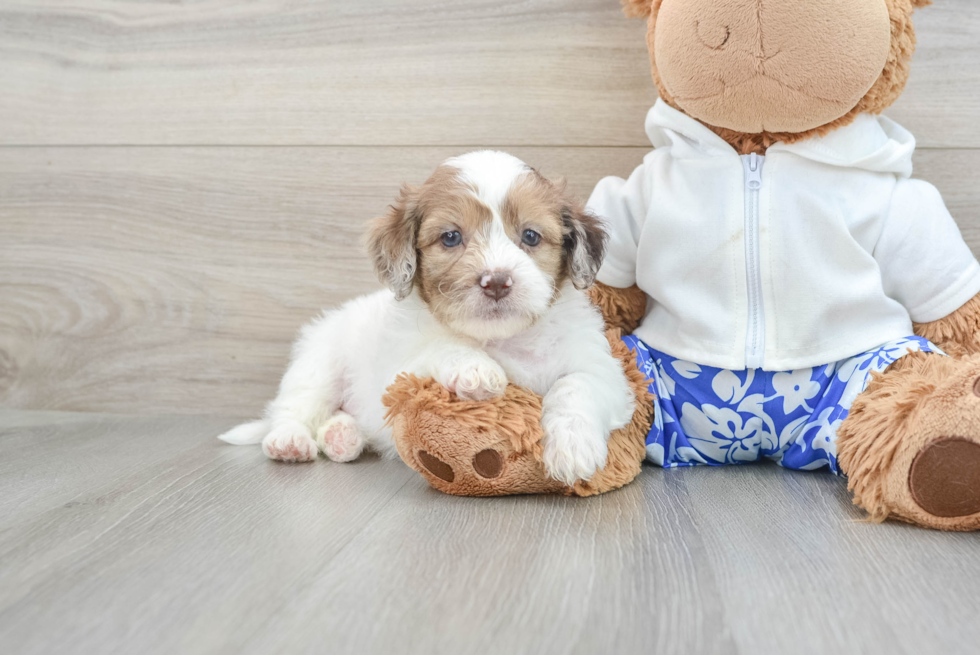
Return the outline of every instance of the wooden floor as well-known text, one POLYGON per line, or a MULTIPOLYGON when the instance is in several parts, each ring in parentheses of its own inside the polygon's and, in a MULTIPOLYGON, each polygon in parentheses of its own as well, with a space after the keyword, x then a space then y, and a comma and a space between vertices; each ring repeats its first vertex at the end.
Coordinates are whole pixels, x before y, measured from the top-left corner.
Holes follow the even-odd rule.
POLYGON ((235 420, 179 416, 155 417, 0 410, 0 650, 4 653, 485 653, 975 653, 980 642, 980 543, 976 535, 941 534, 898 524, 865 524, 849 501, 843 481, 826 474, 790 473, 769 465, 675 471, 647 468, 636 482, 619 491, 587 500, 542 496, 500 499, 465 499, 441 495, 400 462, 368 458, 353 464, 284 465, 266 460, 257 447, 232 447, 212 438, 235 420))
MULTIPOLYGON (((650 467, 628 488, 597 498, 458 499, 438 494, 401 463, 368 458, 354 464, 277 465, 253 448, 231 448, 213 438, 240 417, 254 416, 274 391, 298 327, 320 310, 378 287, 359 242, 364 222, 383 211, 403 182, 419 182, 444 158, 483 146, 508 150, 585 196, 604 175, 628 175, 649 149, 642 122, 654 99, 642 22, 622 17, 618 0, 199 0, 0 0, 0 409, 0 653, 470 653, 976 653, 980 648, 980 536, 937 534, 897 524, 863 524, 841 481, 827 474, 789 473, 770 466, 665 472, 650 467)), ((978 0, 940 0, 915 14, 920 43, 906 93, 888 113, 918 138, 915 174, 940 188, 969 245, 980 255, 980 5, 978 0)))

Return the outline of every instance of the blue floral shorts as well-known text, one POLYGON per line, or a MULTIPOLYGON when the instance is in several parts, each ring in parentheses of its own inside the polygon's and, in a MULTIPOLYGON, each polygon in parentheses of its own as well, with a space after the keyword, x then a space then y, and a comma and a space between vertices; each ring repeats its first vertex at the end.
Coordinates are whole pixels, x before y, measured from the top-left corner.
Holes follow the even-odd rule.
POLYGON ((873 372, 881 372, 901 357, 913 351, 942 352, 926 339, 913 336, 889 342, 872 351, 828 365, 787 372, 769 372, 758 369, 733 371, 703 366, 677 359, 651 348, 631 334, 622 338, 636 356, 638 366, 650 382, 649 390, 656 395, 654 423, 646 439, 647 459, 663 467, 744 463, 766 458, 792 469, 812 470, 827 467, 837 474, 836 434, 857 395, 865 389, 873 372))

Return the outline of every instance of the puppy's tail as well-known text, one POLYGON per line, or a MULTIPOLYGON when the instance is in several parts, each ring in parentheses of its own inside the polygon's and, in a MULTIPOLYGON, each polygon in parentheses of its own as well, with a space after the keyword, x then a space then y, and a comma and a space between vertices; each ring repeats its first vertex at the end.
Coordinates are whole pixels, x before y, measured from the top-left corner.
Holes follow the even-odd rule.
POLYGON ((234 445, 247 445, 260 443, 270 431, 270 426, 268 422, 264 420, 260 420, 242 424, 222 434, 218 438, 221 440, 234 445))

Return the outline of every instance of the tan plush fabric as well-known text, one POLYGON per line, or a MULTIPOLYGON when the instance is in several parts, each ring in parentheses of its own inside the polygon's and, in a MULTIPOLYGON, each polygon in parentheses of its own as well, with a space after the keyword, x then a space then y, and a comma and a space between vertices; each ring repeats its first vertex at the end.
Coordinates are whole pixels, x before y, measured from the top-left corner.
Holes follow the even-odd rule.
POLYGON ((867 389, 858 396, 838 434, 838 460, 849 481, 855 503, 868 511, 871 519, 880 521, 891 516, 913 523, 944 530, 963 531, 980 529, 980 514, 956 518, 944 518, 931 515, 918 505, 910 488, 910 471, 915 458, 928 446, 938 440, 951 437, 980 443, 980 401, 976 386, 980 373, 980 294, 952 314, 934 322, 915 325, 915 332, 940 346, 950 357, 917 352, 899 360, 882 374, 876 376, 867 389))
MULTIPOLYGON (((879 114, 899 97, 908 79, 910 61, 915 48, 915 34, 911 16, 914 9, 929 4, 927 0, 808 0, 767 0, 761 19, 768 25, 767 15, 791 17, 803 7, 810 8, 796 19, 783 18, 779 37, 769 37, 776 49, 765 52, 763 67, 780 64, 779 44, 787 51, 794 49, 784 45, 805 37, 806 25, 800 22, 804 14, 811 20, 833 20, 839 27, 838 36, 854 31, 843 18, 853 21, 883 5, 888 14, 889 38, 881 72, 855 104, 846 103, 843 98, 861 85, 851 86, 873 62, 877 62, 882 44, 875 39, 845 39, 830 47, 832 31, 824 31, 822 39, 809 39, 811 47, 827 47, 824 56, 815 51, 804 55, 797 82, 792 82, 794 68, 772 72, 786 88, 786 97, 780 98, 771 84, 762 90, 747 85, 745 95, 730 91, 725 102, 710 103, 707 110, 690 109, 683 95, 675 98, 673 85, 681 71, 693 76, 703 72, 716 84, 736 85, 743 81, 746 62, 725 64, 726 54, 738 50, 727 43, 722 50, 711 50, 710 45, 720 43, 730 22, 747 39, 752 20, 751 5, 762 6, 755 0, 652 0, 647 11, 641 2, 623 2, 628 16, 649 16, 647 36, 653 79, 666 103, 699 119, 742 153, 761 152, 777 141, 789 143, 824 134, 850 123, 861 113, 879 114), (833 70, 844 70, 846 61, 832 57, 849 43, 853 51, 875 52, 848 75, 829 75, 833 70), (841 110, 834 116, 809 111, 799 100, 803 94, 829 100, 841 110), (657 32, 661 11, 665 11, 671 23, 686 28, 687 40, 668 39, 668 32, 657 32), (797 124, 766 123, 768 115, 784 115, 788 106, 798 109, 797 124), (661 73, 660 53, 667 51, 666 45, 658 45, 658 33, 674 46, 667 58, 666 78, 661 73), (695 13, 699 7, 711 17, 700 29, 695 13), (817 75, 812 74, 815 62, 823 63, 817 75), (821 7, 829 11, 823 17, 815 11, 821 7)), ((766 46, 766 32, 760 42, 766 46)), ((700 107, 706 103, 692 103, 700 107)))
POLYGON ((652 0, 621 0, 624 13, 629 17, 645 17, 649 16, 651 10, 652 0))
POLYGON ((980 353, 980 296, 975 296, 962 307, 945 318, 929 323, 914 323, 915 334, 926 338, 941 348, 949 355, 955 357, 961 357, 971 354, 980 353))
POLYGON ((875 83, 884 67, 891 43, 888 13, 883 0, 768 0, 762 4, 757 0, 664 0, 660 6, 655 31, 655 60, 664 88, 685 112, 707 124, 741 132, 803 132, 833 121, 850 111, 875 83))
POLYGON ((432 379, 421 379, 412 375, 401 375, 389 388, 383 400, 393 427, 395 443, 402 459, 421 474, 434 487, 448 494, 467 496, 492 496, 543 493, 589 496, 618 488, 633 480, 640 471, 645 454, 645 438, 652 421, 653 404, 643 376, 636 368, 634 356, 620 339, 618 330, 606 333, 615 354, 621 361, 638 400, 632 423, 610 435, 608 462, 589 482, 579 482, 572 488, 548 478, 542 463, 541 398, 525 389, 510 384, 503 397, 485 402, 461 401, 432 379))
POLYGON ((614 288, 597 282, 589 290, 589 294, 592 301, 601 311, 605 320, 607 329, 618 329, 623 334, 631 334, 637 327, 647 312, 647 295, 635 285, 625 289, 614 288))
POLYGON ((849 489, 854 493, 854 503, 867 510, 872 520, 881 521, 891 517, 928 527, 950 531, 970 531, 980 529, 980 513, 954 518, 935 516, 923 510, 915 500, 910 484, 910 473, 916 457, 930 444, 952 437, 980 444, 980 398, 973 392, 980 374, 980 355, 959 359, 926 353, 914 353, 903 358, 872 381, 867 390, 858 397, 838 433, 838 461, 849 479, 849 489))
POLYGON ((523 389, 510 384, 503 397, 485 402, 462 401, 430 378, 422 379, 408 374, 399 376, 384 397, 399 454, 408 465, 421 473, 432 486, 446 493, 467 496, 491 496, 524 493, 570 493, 566 485, 548 479, 540 461, 542 432, 540 426, 541 398, 523 389), (500 452, 504 465, 498 477, 486 478, 476 472, 473 459, 486 450, 500 452), (442 470, 432 463, 433 459, 447 466, 442 470))

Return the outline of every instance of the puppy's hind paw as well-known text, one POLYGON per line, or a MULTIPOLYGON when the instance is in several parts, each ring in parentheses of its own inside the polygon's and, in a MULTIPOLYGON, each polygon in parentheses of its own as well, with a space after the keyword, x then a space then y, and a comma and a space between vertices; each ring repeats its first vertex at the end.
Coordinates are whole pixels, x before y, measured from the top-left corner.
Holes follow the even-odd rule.
POLYGON ((262 442, 262 451, 271 459, 286 462, 303 462, 312 461, 317 458, 317 445, 307 429, 301 426, 284 426, 273 429, 262 442))
POLYGON ((338 413, 333 416, 317 430, 316 444, 327 457, 336 462, 347 462, 356 459, 362 452, 364 445, 364 438, 353 417, 345 413, 338 413))

